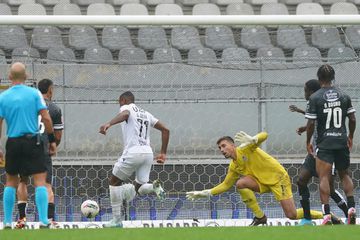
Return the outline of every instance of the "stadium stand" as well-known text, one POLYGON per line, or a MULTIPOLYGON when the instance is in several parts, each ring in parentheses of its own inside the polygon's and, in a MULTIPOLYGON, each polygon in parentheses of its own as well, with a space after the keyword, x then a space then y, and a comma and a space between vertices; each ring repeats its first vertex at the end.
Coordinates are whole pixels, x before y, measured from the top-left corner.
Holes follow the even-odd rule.
POLYGON ((53 15, 81 15, 81 10, 79 6, 75 4, 71 3, 59 3, 55 5, 53 9, 53 15))
POLYGON ((191 26, 186 26, 182 27, 176 27, 172 28, 171 33, 171 45, 180 50, 189 50, 192 48, 200 47, 201 45, 200 39, 198 31, 195 27, 191 26))
POLYGON ((277 31, 277 45, 282 48, 285 49, 294 49, 301 46, 306 46, 307 44, 304 31, 300 26, 289 26, 283 25, 285 26, 279 26, 278 30, 277 31))
POLYGON ((153 27, 141 27, 138 31, 138 35, 137 39, 138 41, 138 45, 142 48, 148 50, 154 50, 157 48, 164 48, 168 47, 168 44, 166 34, 163 28, 161 27, 151 26, 153 27))
POLYGON ((215 50, 222 50, 226 48, 232 48, 236 47, 234 36, 232 31, 230 27, 226 26, 215 26, 211 27, 207 27, 205 30, 205 46, 211 48, 215 50))
POLYGON ((155 63, 180 63, 182 62, 182 58, 180 53, 177 49, 173 48, 159 48, 155 49, 153 54, 153 58, 152 62, 155 63))
POLYGON ((32 46, 40 50, 48 50, 49 48, 56 47, 63 47, 62 37, 61 36, 61 32, 57 27, 49 26, 37 26, 33 28, 32 37, 32 46))
POLYGON ((74 53, 72 49, 63 47, 58 47, 54 48, 50 48, 47 52, 47 56, 46 56, 48 65, 50 63, 59 63, 63 64, 70 63, 70 64, 76 61, 75 53, 74 53))
POLYGON ((181 7, 177 4, 158 4, 155 8, 155 15, 183 15, 183 11, 181 7))
POLYGON ((213 66, 217 64, 217 60, 215 52, 211 49, 209 48, 193 48, 189 50, 188 57, 188 64, 198 65, 203 66, 213 66))
POLYGON ((98 43, 97 34, 93 27, 87 26, 73 26, 70 28, 69 35, 69 46, 75 49, 76 50, 84 50, 90 47, 94 46, 98 46, 98 43))
POLYGON ((130 48, 134 47, 134 46, 131 39, 129 30, 127 28, 120 26, 107 26, 103 28, 102 33, 102 45, 112 51, 119 50, 123 48, 130 48))
POLYGON ((12 13, 10 7, 6 4, 4 3, 0 3, 0 15, 12 15, 12 13))
POLYGON ((343 45, 342 41, 341 40, 340 35, 337 28, 335 27, 314 26, 312 30, 312 44, 316 47, 322 49, 327 49, 332 47, 335 46, 343 45))
POLYGON ((328 62, 333 63, 350 61, 354 61, 356 58, 356 54, 354 50, 348 47, 344 47, 333 47, 328 50, 328 56, 327 54, 328 62))
POLYGON ((332 4, 330 10, 330 14, 338 14, 343 15, 348 14, 352 15, 351 14, 357 15, 358 14, 358 10, 356 6, 352 3, 346 2, 336 2, 332 4))
POLYGON ((113 58, 111 52, 107 48, 103 48, 99 46, 97 47, 92 47, 85 50, 84 57, 84 62, 89 63, 105 64, 109 64, 113 62, 113 58))
POLYGON ((208 3, 200 3, 195 5, 194 4, 192 11, 192 15, 221 15, 221 13, 219 8, 216 4, 208 3))
POLYGON ((12 50, 16 48, 24 47, 28 46, 28 45, 25 32, 23 28, 18 26, 0 26, 0 48, 6 50, 12 50))
POLYGON ((118 57, 120 65, 121 64, 144 64, 148 62, 146 54, 144 50, 140 48, 124 48, 119 51, 119 57, 118 57))
POLYGON ((93 3, 89 5, 87 9, 87 15, 115 15, 115 11, 112 5, 105 3, 93 3))

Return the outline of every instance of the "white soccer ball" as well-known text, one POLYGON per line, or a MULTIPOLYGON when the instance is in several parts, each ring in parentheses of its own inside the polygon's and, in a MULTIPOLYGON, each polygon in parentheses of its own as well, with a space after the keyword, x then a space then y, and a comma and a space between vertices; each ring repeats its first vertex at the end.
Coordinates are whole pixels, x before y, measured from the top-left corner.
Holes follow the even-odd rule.
POLYGON ((84 217, 85 216, 87 218, 94 218, 99 212, 99 207, 96 201, 90 200, 85 200, 81 205, 81 211, 84 217))

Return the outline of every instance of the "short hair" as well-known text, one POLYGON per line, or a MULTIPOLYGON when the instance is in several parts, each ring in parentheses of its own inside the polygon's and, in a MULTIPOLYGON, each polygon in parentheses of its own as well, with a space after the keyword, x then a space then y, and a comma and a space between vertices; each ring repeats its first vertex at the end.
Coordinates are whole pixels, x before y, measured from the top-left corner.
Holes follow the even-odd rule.
POLYGON ((133 103, 134 101, 135 103, 135 98, 132 92, 131 91, 127 91, 123 93, 122 93, 119 98, 119 99, 124 98, 128 100, 133 103))
POLYGON ((319 81, 315 79, 310 79, 312 80, 308 80, 305 84, 306 88, 312 92, 315 92, 321 88, 319 81))
POLYGON ((232 137, 228 136, 224 136, 220 138, 219 138, 216 143, 217 143, 218 146, 219 144, 219 143, 225 140, 229 142, 234 143, 234 141, 232 137))
POLYGON ((321 66, 320 66, 319 70, 318 68, 317 76, 319 80, 324 81, 330 82, 330 81, 334 80, 335 76, 335 72, 333 68, 330 65, 326 64, 321 66))
POLYGON ((50 87, 51 86, 53 85, 53 81, 49 79, 43 79, 38 82, 38 87, 39 91, 43 94, 46 94, 48 91, 50 87))

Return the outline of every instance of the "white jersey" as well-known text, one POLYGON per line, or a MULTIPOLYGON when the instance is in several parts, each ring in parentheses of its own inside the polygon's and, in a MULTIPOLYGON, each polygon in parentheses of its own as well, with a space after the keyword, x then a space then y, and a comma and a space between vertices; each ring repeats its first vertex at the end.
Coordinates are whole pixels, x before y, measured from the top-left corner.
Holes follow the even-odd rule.
POLYGON ((150 127, 154 127, 154 125, 159 121, 153 115, 146 111, 140 108, 133 103, 128 105, 124 105, 120 107, 120 113, 126 110, 130 112, 130 114, 127 120, 121 123, 121 125, 123 136, 123 141, 124 145, 123 156, 130 152, 143 153, 152 153, 152 150, 150 146, 150 127))

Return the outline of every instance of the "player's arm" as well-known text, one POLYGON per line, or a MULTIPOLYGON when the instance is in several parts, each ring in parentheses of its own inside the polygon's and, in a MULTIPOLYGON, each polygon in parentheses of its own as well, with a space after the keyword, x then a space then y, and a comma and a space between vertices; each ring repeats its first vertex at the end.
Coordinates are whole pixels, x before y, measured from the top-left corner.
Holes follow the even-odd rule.
POLYGON ((299 108, 295 105, 290 105, 289 108, 290 111, 293 112, 297 112, 302 114, 305 115, 305 111, 299 108))
POLYGON ((50 114, 51 117, 53 122, 54 134, 57 147, 60 144, 62 136, 64 126, 62 118, 62 114, 60 109, 59 109, 52 115, 50 114))
POLYGON ((356 120, 355 113, 353 112, 351 113, 349 113, 348 116, 349 120, 348 125, 349 130, 348 141, 348 146, 350 150, 351 150, 351 149, 353 145, 353 138, 356 126, 356 120))
POLYGON ((157 162, 160 163, 164 163, 166 159, 166 156, 169 139, 170 133, 169 129, 162 123, 159 121, 158 120, 154 126, 154 128, 161 131, 161 137, 162 143, 160 153, 156 158, 157 162))
POLYGON ((240 132, 236 134, 234 139, 235 141, 240 143, 240 146, 238 146, 242 148, 245 147, 256 147, 258 146, 267 139, 268 135, 266 132, 261 132, 254 136, 251 136, 246 133, 242 131, 240 131, 240 132))
POLYGON ((311 119, 308 119, 306 131, 306 143, 307 151, 309 154, 313 154, 313 148, 311 142, 312 137, 314 132, 315 124, 315 120, 311 119))
POLYGON ((194 200, 200 198, 205 198, 223 193, 229 190, 235 183, 239 177, 239 174, 235 172, 232 168, 231 164, 230 164, 228 172, 223 182, 213 188, 200 191, 191 191, 186 193, 186 197, 190 200, 194 200))
POLYGON ((112 119, 108 122, 100 126, 99 134, 100 133, 106 135, 107 130, 112 126, 122 122, 128 119, 131 111, 125 110, 118 114, 112 119))
POLYGON ((53 128, 53 124, 50 116, 47 109, 42 109, 38 112, 41 116, 42 121, 44 124, 46 133, 47 133, 49 141, 49 154, 51 155, 55 155, 56 153, 56 142, 53 128))

